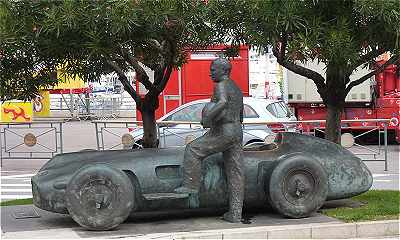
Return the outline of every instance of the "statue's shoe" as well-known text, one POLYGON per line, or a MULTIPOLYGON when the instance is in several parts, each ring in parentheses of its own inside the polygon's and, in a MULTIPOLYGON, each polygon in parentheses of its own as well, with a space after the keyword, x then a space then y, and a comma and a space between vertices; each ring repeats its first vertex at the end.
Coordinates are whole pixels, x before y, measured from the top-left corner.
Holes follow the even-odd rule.
POLYGON ((177 188, 173 191, 176 193, 185 194, 197 194, 198 192, 197 190, 190 188, 182 186, 182 187, 177 188))
POLYGON ((233 223, 240 223, 241 221, 241 214, 234 214, 231 212, 227 212, 223 215, 223 219, 226 221, 233 223))

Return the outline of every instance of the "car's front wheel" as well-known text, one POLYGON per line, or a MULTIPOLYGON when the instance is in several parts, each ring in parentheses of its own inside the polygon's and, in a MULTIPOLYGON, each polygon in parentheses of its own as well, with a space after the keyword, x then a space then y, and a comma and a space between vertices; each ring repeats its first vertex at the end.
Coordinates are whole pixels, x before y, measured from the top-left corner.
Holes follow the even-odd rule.
POLYGON ((135 202, 134 190, 131 182, 129 178, 123 171, 116 169, 104 164, 90 165, 79 170, 71 179, 66 189, 66 203, 69 213, 78 224, 90 230, 109 230, 115 228, 121 223, 126 220, 134 206, 135 202))
POLYGON ((328 192, 328 178, 326 172, 321 164, 317 160, 303 156, 297 155, 281 160, 273 170, 266 185, 268 199, 272 207, 278 212, 287 217, 294 218, 298 218, 307 217, 320 208, 326 200, 328 192))

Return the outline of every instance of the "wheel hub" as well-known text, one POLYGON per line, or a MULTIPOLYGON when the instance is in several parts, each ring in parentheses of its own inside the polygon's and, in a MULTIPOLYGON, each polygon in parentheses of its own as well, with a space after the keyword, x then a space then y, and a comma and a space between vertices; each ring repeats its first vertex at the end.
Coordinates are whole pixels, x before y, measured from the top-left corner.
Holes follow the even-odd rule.
POLYGON ((82 189, 81 194, 83 201, 88 208, 93 208, 98 209, 98 210, 107 208, 110 206, 113 194, 112 188, 104 180, 95 180, 86 184, 82 189))
POLYGON ((312 173, 307 169, 301 169, 299 170, 295 170, 288 173, 285 178, 282 188, 284 195, 288 202, 293 203, 291 204, 297 205, 301 204, 305 201, 309 200, 310 197, 312 197, 315 190, 316 182, 312 173))

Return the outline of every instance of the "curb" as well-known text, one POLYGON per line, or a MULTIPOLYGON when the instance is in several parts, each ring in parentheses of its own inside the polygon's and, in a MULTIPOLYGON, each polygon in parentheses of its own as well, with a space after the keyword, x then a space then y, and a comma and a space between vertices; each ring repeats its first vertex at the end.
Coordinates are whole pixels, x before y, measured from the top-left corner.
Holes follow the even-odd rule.
MULTIPOLYGON (((128 235, 115 236, 110 238, 116 239, 169 239, 174 240, 197 239, 217 239, 221 240, 230 239, 330 239, 369 238, 391 236, 399 236, 399 220, 386 220, 384 221, 377 221, 353 223, 319 223, 292 225, 254 227, 231 229, 222 229, 206 231, 184 232, 158 233, 143 235, 137 235, 133 233, 128 235)), ((16 238, 22 239, 25 238, 38 238, 42 239, 49 238, 69 239, 74 238, 81 238, 79 233, 83 229, 77 228, 65 228, 63 229, 58 229, 31 231, 11 232, 3 233, 1 237, 5 239, 16 238)), ((96 237, 88 239, 111 239, 105 236, 97 235, 96 237)))
POLYGON ((193 239, 217 239, 221 240, 230 239, 338 239, 361 238, 367 238, 391 236, 398 236, 400 220, 386 220, 384 221, 377 221, 353 223, 339 223, 305 224, 293 226, 294 225, 256 227, 233 229, 225 229, 182 233, 182 232, 158 234, 152 234, 141 236, 130 237, 128 236, 124 239, 172 239, 176 240, 193 239))

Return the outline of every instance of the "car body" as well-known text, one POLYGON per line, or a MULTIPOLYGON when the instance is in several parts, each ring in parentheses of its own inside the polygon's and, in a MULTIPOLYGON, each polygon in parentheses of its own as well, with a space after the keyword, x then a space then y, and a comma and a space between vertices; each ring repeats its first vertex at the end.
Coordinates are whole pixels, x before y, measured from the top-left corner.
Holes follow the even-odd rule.
MULTIPOLYGON (((244 129, 243 144, 245 145, 250 143, 263 141, 267 136, 271 134, 271 128, 264 124, 259 124, 255 125, 251 124, 246 125, 246 123, 269 122, 278 122, 272 125, 282 130, 291 131, 295 131, 296 124, 280 124, 279 122, 295 121, 296 119, 283 101, 275 100, 259 99, 251 97, 243 97, 244 107, 244 119, 243 117, 244 129)), ((160 136, 160 147, 184 146, 187 141, 187 137, 196 138, 204 134, 206 130, 200 124, 202 109, 211 99, 202 99, 187 103, 166 114, 156 121, 160 124, 159 130, 160 136), (185 123, 173 124, 168 125, 164 123, 169 121, 180 122, 197 122, 197 124, 189 124, 185 123)), ((125 148, 140 148, 143 135, 143 128, 138 128, 129 133, 133 136, 133 143, 125 148)))
MULTIPOLYGON (((56 156, 46 163, 32 179, 33 202, 35 206, 48 211, 65 214, 69 213, 81 226, 94 230, 104 230, 114 228, 124 221, 128 216, 138 212, 165 210, 200 209, 204 208, 219 209, 227 207, 228 203, 226 179, 224 171, 222 154, 211 155, 202 162, 202 179, 200 191, 197 195, 174 194, 173 190, 182 184, 183 146, 178 148, 95 151, 87 151, 61 154, 56 156)), ((323 139, 291 132, 277 133, 273 143, 254 143, 244 148, 245 186, 245 195, 244 204, 245 208, 264 208, 270 206, 283 215, 294 218, 307 217, 318 209, 327 200, 351 197, 367 191, 372 186, 372 175, 364 163, 349 151, 338 145, 323 139)))

